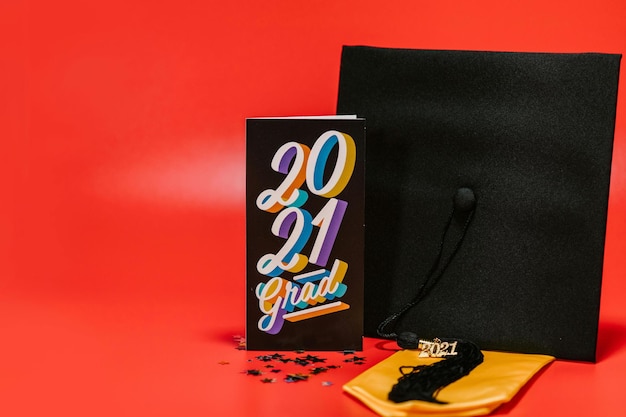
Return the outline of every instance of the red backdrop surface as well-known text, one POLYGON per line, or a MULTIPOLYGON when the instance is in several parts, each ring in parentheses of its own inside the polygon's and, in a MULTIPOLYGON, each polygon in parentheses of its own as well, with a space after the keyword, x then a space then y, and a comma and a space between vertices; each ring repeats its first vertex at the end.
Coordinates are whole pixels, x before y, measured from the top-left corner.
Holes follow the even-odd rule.
MULTIPOLYGON (((141 1, 3 0, 0 7, 0 416, 50 416, 363 415, 375 415, 341 391, 342 384, 390 353, 372 339, 365 340, 366 365, 346 364, 336 352, 325 355, 343 366, 323 377, 334 385, 324 386, 317 379, 297 384, 261 384, 257 378, 243 374, 258 353, 235 350, 232 336, 244 332, 244 117, 334 113, 342 44, 435 49, 626 53, 626 3, 620 0, 554 2, 538 1, 313 1, 141 1)), ((601 415, 626 416, 622 393, 626 371, 626 255, 626 83, 621 83, 618 109, 608 224, 597 364, 554 362, 511 403, 497 410, 495 415, 601 415)))

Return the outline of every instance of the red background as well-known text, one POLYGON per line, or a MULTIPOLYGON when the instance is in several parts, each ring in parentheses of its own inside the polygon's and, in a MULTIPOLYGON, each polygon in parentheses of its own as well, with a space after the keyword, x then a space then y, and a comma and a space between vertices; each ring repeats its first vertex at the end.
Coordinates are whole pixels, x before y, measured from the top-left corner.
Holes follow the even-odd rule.
MULTIPOLYGON (((323 377, 335 385, 323 388, 318 379, 296 384, 261 384, 257 378, 242 374, 256 353, 235 350, 232 335, 244 332, 244 117, 334 113, 342 44, 439 49, 626 53, 626 5, 623 0, 573 1, 355 1, 142 1, 2 0, 0 12, 0 416, 45 416, 374 415, 340 390, 343 383, 390 353, 366 339, 366 365, 347 364, 323 377)), ((626 83, 621 84, 618 108, 607 237, 597 365, 556 361, 512 403, 498 410, 496 415, 626 415, 622 394, 626 372, 625 244, 626 212, 626 83)))

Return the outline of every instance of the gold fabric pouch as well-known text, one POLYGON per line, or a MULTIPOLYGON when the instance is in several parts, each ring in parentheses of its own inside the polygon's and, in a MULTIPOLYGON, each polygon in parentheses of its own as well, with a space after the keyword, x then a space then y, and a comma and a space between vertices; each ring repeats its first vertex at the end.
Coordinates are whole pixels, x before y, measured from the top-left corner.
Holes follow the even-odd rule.
POLYGON ((361 401, 378 414, 385 417, 404 417, 424 415, 443 416, 476 416, 489 414, 500 405, 511 400, 520 389, 542 368, 554 360, 553 356, 483 351, 484 361, 468 375, 441 389, 435 398, 447 404, 440 404, 413 400, 400 403, 395 403, 387 399, 389 392, 400 376, 399 367, 406 366, 429 365, 442 359, 418 358, 419 351, 401 350, 375 365, 344 385, 343 389, 361 401))

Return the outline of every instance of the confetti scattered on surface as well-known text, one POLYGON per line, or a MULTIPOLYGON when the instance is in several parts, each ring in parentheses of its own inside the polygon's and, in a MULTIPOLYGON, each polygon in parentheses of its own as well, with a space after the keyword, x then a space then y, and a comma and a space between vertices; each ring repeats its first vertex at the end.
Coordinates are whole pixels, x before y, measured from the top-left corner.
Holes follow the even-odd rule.
MULTIPOLYGON (((266 372, 279 373, 284 371, 275 367, 276 363, 283 364, 289 368, 289 363, 293 363, 292 369, 294 365, 306 367, 306 371, 291 373, 286 369, 286 375, 282 380, 286 383, 293 383, 306 381, 313 377, 322 373, 326 373, 330 370, 341 368, 341 365, 333 364, 327 364, 328 358, 310 354, 304 355, 305 350, 299 350, 292 353, 279 353, 258 355, 252 358, 248 358, 246 362, 262 362, 263 372, 259 369, 250 369, 243 371, 244 374, 252 376, 261 376, 266 372)), ((366 357, 357 356, 353 350, 346 350, 338 353, 344 355, 344 359, 337 358, 337 360, 356 365, 364 365, 366 357)), ((278 379, 269 377, 264 377, 259 379, 263 384, 274 383, 280 381, 278 379)), ((238 348, 242 346, 245 350, 245 339, 240 336, 234 336, 234 340, 238 343, 238 348)), ((333 385, 332 381, 324 380, 320 385, 328 387, 333 385)), ((230 362, 221 360, 220 364, 225 365, 230 362)))
POLYGON ((219 361, 218 364, 223 365, 227 365, 231 363, 227 361, 226 361, 219 361))

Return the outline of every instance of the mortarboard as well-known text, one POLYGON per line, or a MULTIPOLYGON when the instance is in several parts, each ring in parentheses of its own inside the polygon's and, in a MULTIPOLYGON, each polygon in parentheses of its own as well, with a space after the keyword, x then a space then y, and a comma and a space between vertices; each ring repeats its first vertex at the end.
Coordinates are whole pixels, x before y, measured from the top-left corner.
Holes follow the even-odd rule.
POLYGON ((412 331, 425 338, 449 337, 470 339, 483 349, 546 354, 565 359, 595 361, 606 222, 620 55, 592 53, 568 54, 414 50, 348 46, 342 52, 337 114, 356 114, 367 119, 365 238, 365 335, 374 337, 384 320, 397 331, 412 331))

